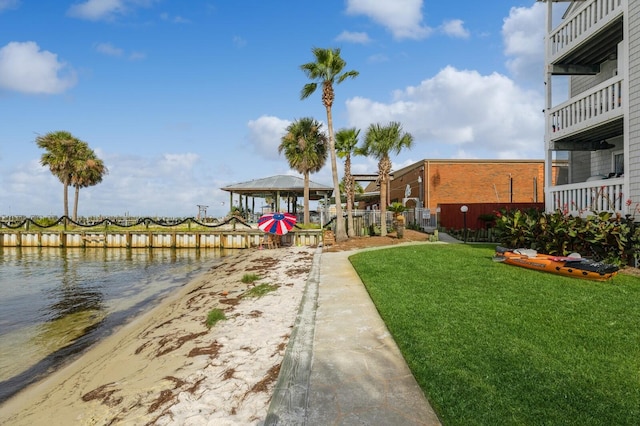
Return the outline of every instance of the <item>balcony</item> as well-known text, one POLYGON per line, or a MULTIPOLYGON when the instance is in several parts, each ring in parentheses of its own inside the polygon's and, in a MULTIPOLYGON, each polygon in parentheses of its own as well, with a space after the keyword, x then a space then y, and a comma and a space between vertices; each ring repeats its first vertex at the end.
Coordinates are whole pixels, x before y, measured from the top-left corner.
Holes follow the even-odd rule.
POLYGON ((549 196, 552 201, 553 210, 559 209, 567 214, 578 215, 583 215, 589 212, 609 211, 619 213, 625 215, 627 211, 624 182, 624 178, 612 178, 589 182, 555 186, 549 188, 549 196))
POLYGON ((606 123, 623 116, 622 78, 617 76, 586 91, 551 109, 549 113, 550 139, 556 140, 581 131, 606 123))
POLYGON ((617 44, 622 34, 622 28, 621 17, 623 13, 623 6, 624 0, 587 0, 578 9, 560 23, 560 24, 549 36, 551 58, 547 58, 549 63, 599 63, 599 57, 607 55, 612 43, 617 44), (586 46, 587 42, 595 33, 602 33, 601 39, 603 44, 596 46, 592 45, 586 46), (563 57, 573 55, 571 59, 563 57))

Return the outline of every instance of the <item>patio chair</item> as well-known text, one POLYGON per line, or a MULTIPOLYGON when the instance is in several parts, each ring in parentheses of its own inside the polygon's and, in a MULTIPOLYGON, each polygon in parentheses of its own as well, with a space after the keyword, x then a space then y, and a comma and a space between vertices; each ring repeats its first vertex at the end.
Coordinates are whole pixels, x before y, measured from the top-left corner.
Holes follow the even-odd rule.
POLYGON ((279 248, 278 247, 277 240, 275 235, 266 233, 264 236, 260 246, 262 248, 264 244, 269 249, 279 248))
POLYGON ((323 246, 325 247, 335 245, 335 236, 332 230, 324 230, 323 233, 323 246))

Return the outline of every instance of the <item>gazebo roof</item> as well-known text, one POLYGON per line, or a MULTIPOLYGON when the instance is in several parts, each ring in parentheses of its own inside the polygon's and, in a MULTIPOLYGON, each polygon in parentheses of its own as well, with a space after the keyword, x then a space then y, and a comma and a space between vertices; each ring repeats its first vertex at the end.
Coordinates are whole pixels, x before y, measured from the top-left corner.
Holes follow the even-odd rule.
MULTIPOLYGON (((278 175, 230 185, 220 189, 229 192, 239 194, 246 196, 264 198, 279 193, 280 196, 303 196, 304 190, 304 179, 295 176, 287 175, 278 175)), ((328 186, 316 183, 310 180, 309 184, 310 200, 318 200, 326 197, 330 197, 333 192, 333 187, 328 186)))

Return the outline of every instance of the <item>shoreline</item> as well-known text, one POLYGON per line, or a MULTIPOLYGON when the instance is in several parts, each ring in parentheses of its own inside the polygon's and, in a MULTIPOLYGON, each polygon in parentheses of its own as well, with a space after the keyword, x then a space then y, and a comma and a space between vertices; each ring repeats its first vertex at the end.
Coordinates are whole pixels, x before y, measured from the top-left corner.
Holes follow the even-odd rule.
POLYGON ((149 311, 136 318, 91 348, 79 358, 19 393, 1 405, 0 423, 14 425, 80 424, 84 425, 129 423, 142 424, 203 424, 216 419, 231 424, 256 424, 264 420, 311 268, 315 251, 313 247, 289 247, 273 250, 250 249, 227 258, 173 293, 149 311), (240 297, 248 288, 263 283, 277 285, 278 290, 259 298, 240 297), (214 308, 224 309, 227 319, 208 329, 205 324, 207 313, 214 308), (256 274, 262 278, 252 284, 242 284, 241 279, 244 274, 256 274))

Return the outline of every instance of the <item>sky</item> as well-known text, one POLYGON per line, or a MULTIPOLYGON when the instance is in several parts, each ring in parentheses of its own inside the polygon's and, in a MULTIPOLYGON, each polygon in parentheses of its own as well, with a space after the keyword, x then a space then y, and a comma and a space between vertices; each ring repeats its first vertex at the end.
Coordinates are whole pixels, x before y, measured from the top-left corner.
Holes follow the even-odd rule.
MULTIPOLYGON (((208 217, 222 217, 230 211, 229 193, 219 188, 279 174, 300 175, 291 169, 278 147, 288 125, 299 118, 312 117, 326 125, 326 113, 321 101, 321 89, 303 101, 299 92, 309 80, 299 67, 313 60, 312 47, 339 48, 347 70, 359 71, 358 77, 334 86, 333 129, 356 127, 363 137, 369 125, 397 121, 414 139, 412 148, 390 158, 395 170, 425 159, 544 159, 544 37, 546 4, 532 0, 460 0, 453 2, 429 0, 191 0, 96 0, 54 1, 0 0, 0 215, 63 215, 63 185, 39 161, 44 151, 36 146, 36 137, 64 129, 89 144, 109 169, 101 184, 80 190, 79 215, 197 217, 199 205, 206 205, 208 217)), ((364 157, 353 157, 352 173, 377 173, 377 160, 364 157)), ((310 177, 313 182, 333 186, 330 161, 310 177)), ((342 160, 337 160, 340 177, 344 171, 342 160)))

